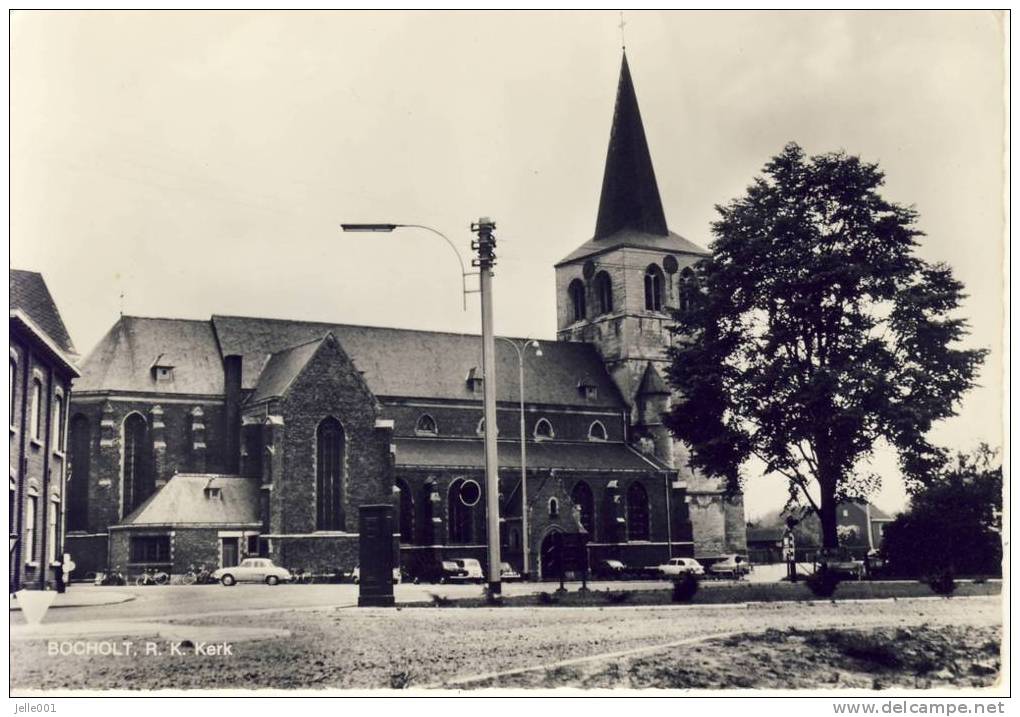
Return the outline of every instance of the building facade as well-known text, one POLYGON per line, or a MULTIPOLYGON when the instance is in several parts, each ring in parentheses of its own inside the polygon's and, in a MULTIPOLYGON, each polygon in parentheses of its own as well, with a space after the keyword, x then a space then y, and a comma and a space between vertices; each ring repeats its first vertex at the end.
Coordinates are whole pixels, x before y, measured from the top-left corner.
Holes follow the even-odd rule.
MULTIPOLYGON (((116 565, 130 574, 151 565, 181 571, 191 564, 226 565, 256 551, 288 566, 320 571, 350 570, 356 565, 359 505, 391 501, 396 509, 401 564, 410 574, 425 574, 441 558, 485 557, 485 503, 480 338, 472 335, 215 315, 208 321, 122 317, 87 358, 71 409, 71 461, 75 476, 88 475, 88 489, 76 493, 68 529, 80 572, 116 565)), ((504 559, 541 577, 558 577, 553 537, 557 533, 587 533, 590 561, 614 557, 634 566, 656 565, 671 556, 714 557, 747 550, 741 498, 727 497, 720 486, 691 473, 661 421, 672 394, 663 380, 672 311, 683 302, 683 278, 706 251, 667 230, 627 64, 624 59, 595 237, 556 265, 559 340, 529 344, 517 338, 497 341, 497 414, 501 531, 504 559)))
POLYGON ((9 288, 10 308, 9 337, 9 445, 10 467, 9 500, 10 551, 9 590, 52 588, 62 564, 66 498, 67 452, 66 444, 68 411, 72 379, 79 376, 74 347, 42 276, 35 272, 11 270, 9 288))

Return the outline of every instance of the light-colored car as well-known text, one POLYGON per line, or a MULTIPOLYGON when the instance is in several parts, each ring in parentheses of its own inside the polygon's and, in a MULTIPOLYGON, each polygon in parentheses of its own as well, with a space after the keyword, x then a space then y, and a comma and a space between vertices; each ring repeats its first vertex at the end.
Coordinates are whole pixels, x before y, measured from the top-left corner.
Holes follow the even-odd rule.
POLYGON ((747 559, 743 556, 734 554, 725 557, 725 558, 712 564, 708 569, 709 574, 721 577, 739 578, 748 574, 751 572, 751 566, 747 559))
POLYGON ((231 586, 238 582, 258 582, 275 585, 281 582, 288 582, 293 578, 287 569, 275 565, 269 558, 246 558, 236 566, 218 569, 212 573, 211 577, 225 586, 231 586))
POLYGON ((474 581, 480 583, 484 581, 484 574, 480 562, 476 559, 453 559, 452 562, 456 564, 460 569, 464 571, 464 575, 457 578, 451 578, 467 581, 474 581))
POLYGON ((522 578, 521 574, 513 568, 513 566, 508 562, 502 562, 501 565, 500 575, 501 581, 508 582, 521 580, 522 578))
POLYGON ((705 571, 702 565, 696 560, 692 558, 671 558, 665 563, 657 566, 658 573, 665 577, 673 577, 684 574, 703 575, 705 571))
MULTIPOLYGON (((392 569, 392 584, 399 584, 403 581, 402 571, 398 566, 392 569)), ((360 584, 360 566, 356 566, 351 572, 350 577, 353 583, 360 584)))

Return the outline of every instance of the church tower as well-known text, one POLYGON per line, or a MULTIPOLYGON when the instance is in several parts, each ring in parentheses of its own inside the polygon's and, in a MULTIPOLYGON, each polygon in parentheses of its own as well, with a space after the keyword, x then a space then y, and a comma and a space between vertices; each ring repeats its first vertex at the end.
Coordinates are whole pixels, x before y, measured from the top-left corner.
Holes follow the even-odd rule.
POLYGON ((629 407, 632 440, 678 472, 690 511, 696 554, 704 557, 747 550, 742 498, 725 499, 721 483, 693 473, 687 466, 685 445, 673 440, 660 420, 670 405, 670 391, 664 379, 668 373, 667 348, 671 340, 672 312, 683 308, 689 291, 693 265, 709 252, 668 229, 627 59, 624 53, 594 236, 556 264, 557 339, 590 343, 597 348, 629 407))

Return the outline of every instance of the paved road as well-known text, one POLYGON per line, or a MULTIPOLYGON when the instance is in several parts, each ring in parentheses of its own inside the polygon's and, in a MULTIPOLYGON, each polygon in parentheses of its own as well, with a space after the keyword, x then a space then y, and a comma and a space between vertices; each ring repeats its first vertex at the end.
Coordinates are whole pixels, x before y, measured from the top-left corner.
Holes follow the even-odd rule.
MULTIPOLYGON (((57 622, 110 619, 168 619, 232 613, 327 607, 349 607, 357 604, 358 586, 353 584, 278 585, 240 584, 228 588, 220 585, 190 586, 156 586, 142 587, 128 586, 102 587, 75 584, 70 591, 88 591, 90 597, 104 592, 132 595, 134 599, 120 604, 52 609, 46 614, 45 623, 57 622)), ((401 603, 430 601, 432 594, 455 598, 479 597, 483 591, 480 585, 460 585, 403 584, 394 586, 396 602, 401 603)), ((590 582, 591 589, 662 589, 669 586, 665 581, 630 581, 626 582, 590 582)), ((520 595, 556 590, 558 583, 508 583, 503 586, 504 595, 520 595)), ((11 612, 11 624, 22 624, 20 613, 11 612)), ((570 582, 567 587, 573 592, 579 584, 570 582)))

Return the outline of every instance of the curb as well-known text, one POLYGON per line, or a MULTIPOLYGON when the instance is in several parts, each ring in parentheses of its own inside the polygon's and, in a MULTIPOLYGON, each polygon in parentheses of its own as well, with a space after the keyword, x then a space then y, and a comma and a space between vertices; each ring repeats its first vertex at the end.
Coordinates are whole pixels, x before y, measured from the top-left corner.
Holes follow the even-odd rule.
MULTIPOLYGON (((95 603, 85 603, 57 604, 51 605, 48 609, 78 608, 99 607, 122 604, 135 600, 136 596, 129 593, 118 593, 121 599, 112 600, 95 603)), ((20 612, 22 609, 15 599, 8 612, 20 612)))

